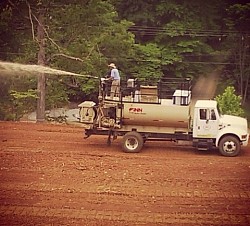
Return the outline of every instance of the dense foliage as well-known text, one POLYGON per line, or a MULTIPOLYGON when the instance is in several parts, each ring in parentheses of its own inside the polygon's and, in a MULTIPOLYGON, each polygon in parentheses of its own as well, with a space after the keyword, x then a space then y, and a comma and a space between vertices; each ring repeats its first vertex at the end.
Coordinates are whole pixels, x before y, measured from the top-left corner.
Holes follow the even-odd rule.
MULTIPOLYGON (((37 64, 40 40, 38 38, 38 27, 43 21, 44 43, 44 53, 43 60, 47 66, 77 73, 91 75, 99 77, 106 75, 108 63, 113 62, 117 64, 123 79, 133 76, 150 84, 162 77, 191 77, 195 79, 209 67, 213 69, 221 65, 226 70, 225 77, 235 88, 242 97, 244 103, 248 97, 250 65, 249 30, 249 20, 250 4, 246 1, 222 0, 224 1, 180 0, 157 1, 149 0, 45 0, 3 0, 0 4, 0 60, 30 64, 37 64)), ((0 89, 1 94, 0 105, 0 119, 18 119, 25 112, 36 108, 36 99, 37 81, 36 77, 28 77, 15 75, 11 77, 1 76, 0 89)), ((96 79, 68 76, 48 76, 46 80, 46 108, 59 107, 64 105, 69 101, 79 102, 87 98, 96 99, 98 84, 96 79)))
POLYGON ((223 114, 225 114, 237 116, 244 116, 244 111, 241 106, 241 96, 236 95, 234 87, 230 86, 228 86, 223 93, 223 94, 216 96, 215 100, 216 99, 217 100, 220 111, 223 114))

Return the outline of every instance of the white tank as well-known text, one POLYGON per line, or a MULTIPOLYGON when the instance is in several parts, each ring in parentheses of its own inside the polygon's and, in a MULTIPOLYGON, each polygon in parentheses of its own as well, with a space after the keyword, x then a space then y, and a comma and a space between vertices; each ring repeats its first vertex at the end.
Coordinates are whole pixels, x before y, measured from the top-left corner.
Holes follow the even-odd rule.
POLYGON ((172 103, 172 100, 162 100, 161 104, 134 103, 124 103, 123 116, 123 124, 126 125, 154 126, 161 127, 168 127, 185 128, 189 128, 189 105, 186 106, 176 105, 172 103))

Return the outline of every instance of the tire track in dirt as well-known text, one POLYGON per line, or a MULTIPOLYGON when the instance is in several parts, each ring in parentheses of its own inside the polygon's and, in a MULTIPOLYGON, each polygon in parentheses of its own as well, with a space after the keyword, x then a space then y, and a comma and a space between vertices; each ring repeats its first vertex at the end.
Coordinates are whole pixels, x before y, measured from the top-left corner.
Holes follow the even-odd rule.
POLYGON ((173 213, 155 214, 153 217, 151 213, 137 213, 129 211, 125 212, 109 210, 90 210, 54 209, 41 208, 31 207, 26 207, 12 206, 10 207, 0 207, 0 215, 7 212, 9 216, 10 215, 16 215, 20 217, 36 217, 57 218, 62 224, 65 220, 62 216, 67 216, 72 219, 76 220, 80 219, 81 221, 83 219, 87 221, 91 220, 100 223, 97 225, 108 225, 108 222, 116 222, 115 225, 138 225, 147 223, 147 225, 159 225, 171 224, 178 225, 182 224, 189 225, 221 225, 221 222, 225 222, 225 224, 235 225, 239 225, 239 223, 247 223, 245 217, 232 214, 229 216, 221 214, 210 213, 200 214, 194 214, 189 212, 177 213, 179 212, 173 213), (101 224, 106 221, 108 221, 105 224, 101 224))

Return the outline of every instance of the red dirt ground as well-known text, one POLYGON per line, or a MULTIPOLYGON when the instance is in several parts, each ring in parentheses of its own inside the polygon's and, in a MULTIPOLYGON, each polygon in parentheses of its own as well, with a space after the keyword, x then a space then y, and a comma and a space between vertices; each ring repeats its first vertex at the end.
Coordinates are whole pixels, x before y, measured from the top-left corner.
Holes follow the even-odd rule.
POLYGON ((165 142, 146 143, 141 153, 135 154, 122 153, 120 146, 120 139, 116 140, 110 147, 106 146, 106 137, 93 136, 84 141, 83 137, 83 128, 63 125, 3 122, 0 123, 0 225, 122 225, 250 225, 250 145, 244 148, 238 157, 222 157, 217 150, 199 152, 188 146, 165 142))

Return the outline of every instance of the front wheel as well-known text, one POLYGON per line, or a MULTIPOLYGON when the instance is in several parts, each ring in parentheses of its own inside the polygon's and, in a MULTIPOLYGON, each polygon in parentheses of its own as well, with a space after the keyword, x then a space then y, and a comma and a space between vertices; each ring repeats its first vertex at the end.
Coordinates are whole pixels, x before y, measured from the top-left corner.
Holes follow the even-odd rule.
POLYGON ((231 157, 237 156, 239 153, 241 148, 240 144, 239 139, 233 136, 226 136, 222 138, 219 143, 219 149, 220 153, 224 156, 231 157))
POLYGON ((131 153, 137 153, 142 149, 144 141, 142 136, 137 132, 133 131, 127 133, 123 136, 122 143, 122 148, 124 152, 131 153))

